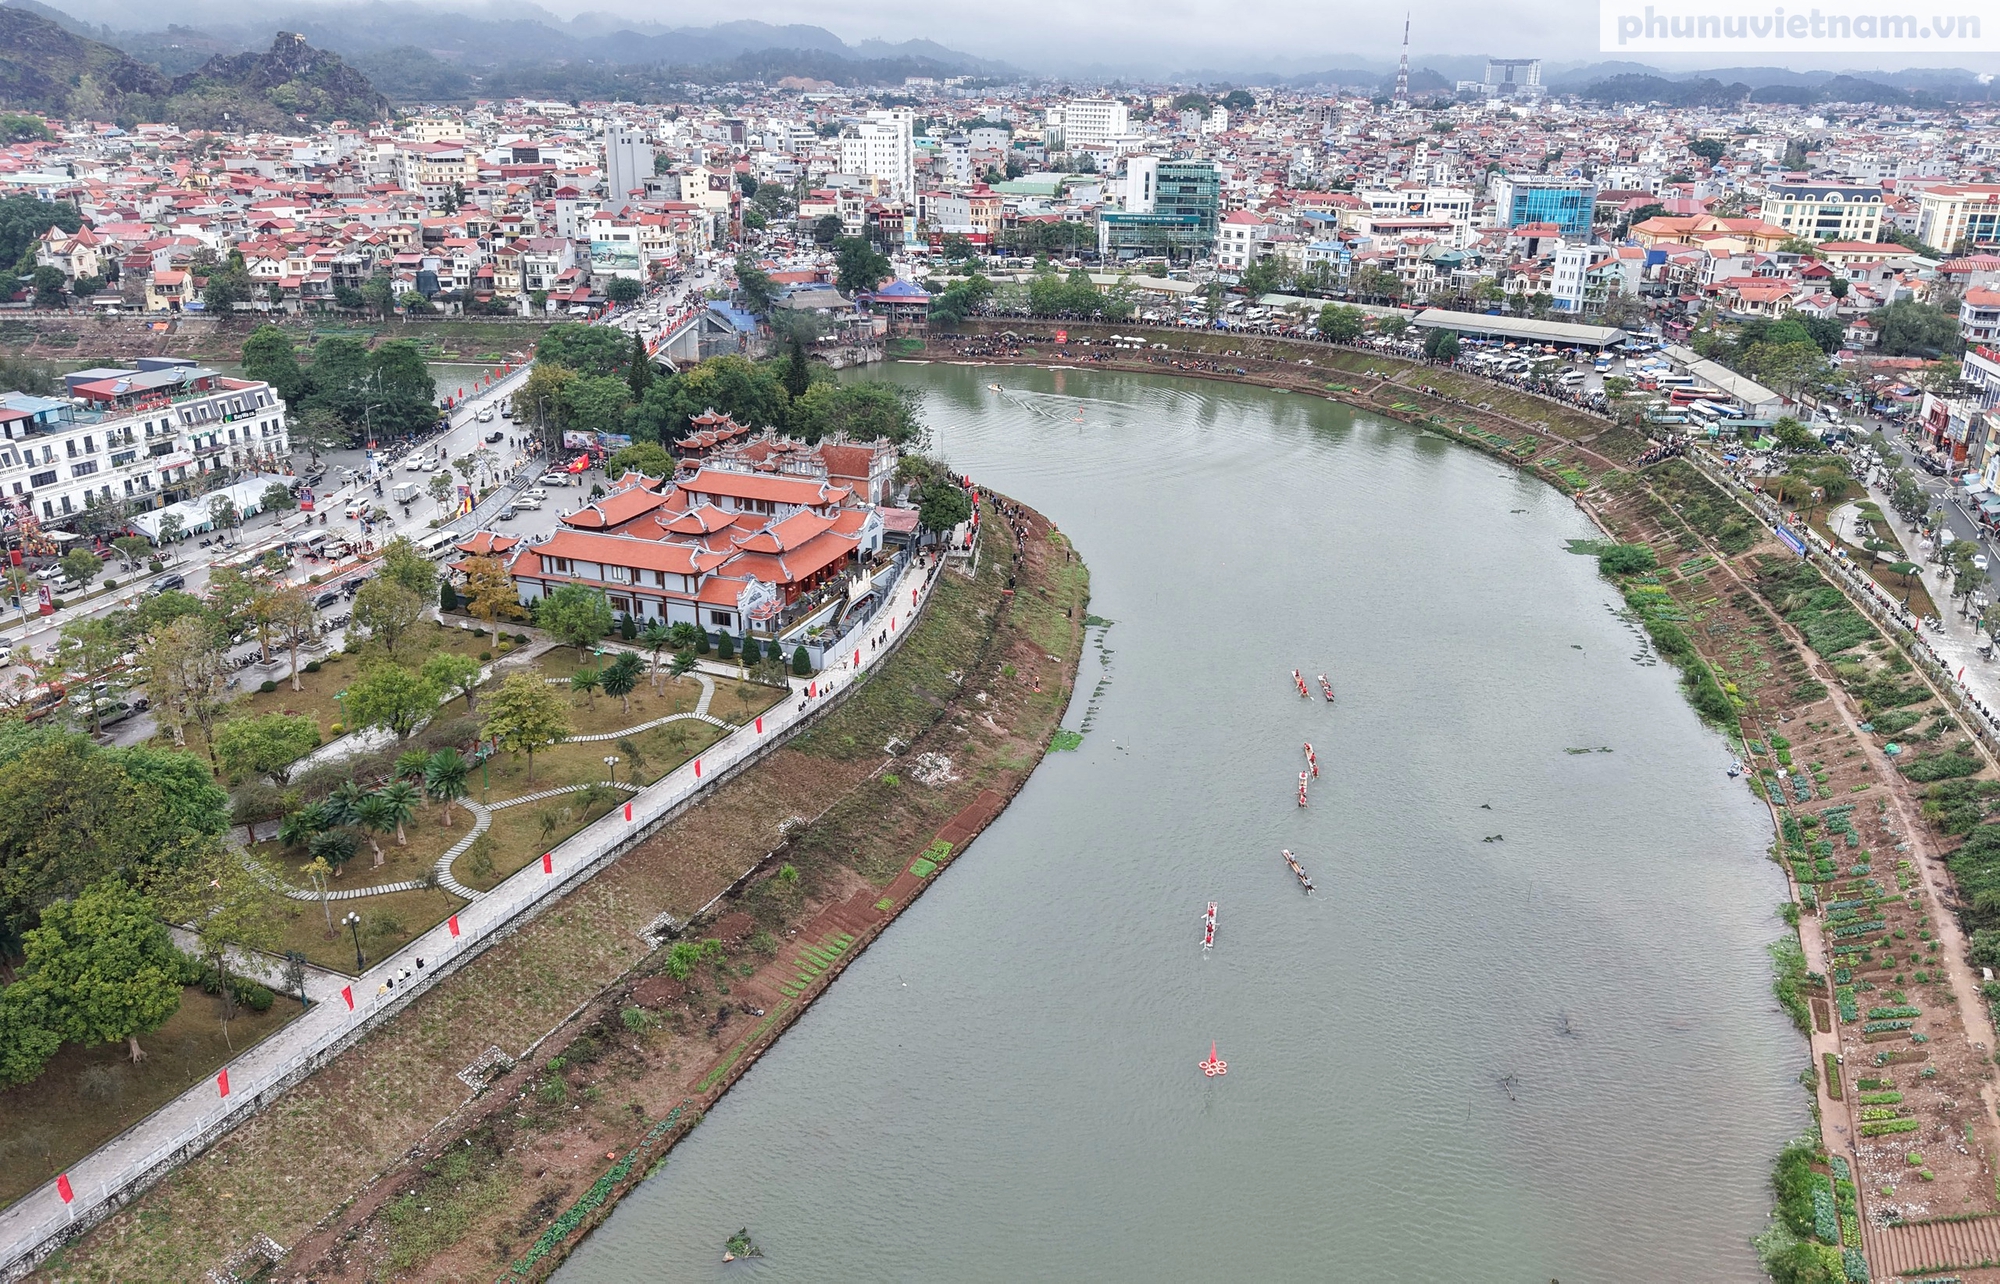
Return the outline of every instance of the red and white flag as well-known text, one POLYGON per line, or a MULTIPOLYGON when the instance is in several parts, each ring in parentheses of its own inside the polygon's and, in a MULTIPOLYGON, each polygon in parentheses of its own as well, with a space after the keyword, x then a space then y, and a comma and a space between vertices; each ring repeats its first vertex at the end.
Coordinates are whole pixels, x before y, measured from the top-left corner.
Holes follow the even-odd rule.
POLYGON ((219 1097, 226 1098, 230 1093, 230 1088, 228 1072, 226 1066, 218 1073, 217 1082, 219 1097))

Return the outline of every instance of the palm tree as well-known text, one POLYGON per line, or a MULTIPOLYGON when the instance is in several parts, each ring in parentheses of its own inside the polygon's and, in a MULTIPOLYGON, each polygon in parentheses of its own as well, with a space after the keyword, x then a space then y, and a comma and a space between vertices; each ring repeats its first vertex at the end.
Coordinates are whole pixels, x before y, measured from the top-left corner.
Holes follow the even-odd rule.
POLYGON ((663 622, 654 621, 647 624, 639 633, 637 641, 651 654, 651 678, 656 691, 659 686, 660 655, 671 645, 672 633, 663 622))
POLYGON ((425 778, 431 757, 418 749, 409 749, 397 756, 394 766, 394 775, 403 780, 421 781, 425 778))
POLYGON ((423 796, 417 787, 408 781, 399 779, 392 782, 378 791, 376 795, 384 800, 392 810, 396 840, 398 846, 407 846, 405 826, 414 816, 423 796))
POLYGON ((280 822, 278 837, 281 843, 290 848, 302 848, 307 846, 315 836, 324 832, 330 827, 324 807, 314 803, 284 817, 280 822))
POLYGON ((592 669, 575 671, 570 680, 570 685, 573 692, 585 693, 590 706, 594 709, 594 695, 596 690, 603 686, 603 676, 601 671, 592 669))
POLYGON ((670 670, 674 678, 681 678, 693 671, 697 665, 697 655, 691 646, 677 651, 670 665, 670 670))
POLYGON ((629 696, 638 683, 643 663, 636 654, 628 651, 621 651, 611 665, 604 669, 600 676, 600 682, 607 695, 614 695, 621 699, 622 712, 630 715, 629 696))
POLYGON ((424 787, 430 798, 442 804, 444 827, 450 827, 452 802, 467 794, 470 765, 455 748, 445 747, 430 755, 424 773, 424 787))
POLYGON ((356 850, 356 841, 352 834, 343 829, 331 829, 313 835, 308 842, 308 852, 316 861, 323 860, 332 867, 334 877, 339 877, 345 863, 352 858, 356 850))
POLYGON ((380 791, 362 796, 355 809, 355 824, 363 833, 370 845, 374 855, 373 867, 380 868, 385 862, 386 857, 375 836, 395 831, 398 826, 394 805, 380 791))
POLYGON ((350 778, 335 788, 320 805, 329 826, 353 825, 357 823, 360 804, 369 795, 357 782, 350 778))

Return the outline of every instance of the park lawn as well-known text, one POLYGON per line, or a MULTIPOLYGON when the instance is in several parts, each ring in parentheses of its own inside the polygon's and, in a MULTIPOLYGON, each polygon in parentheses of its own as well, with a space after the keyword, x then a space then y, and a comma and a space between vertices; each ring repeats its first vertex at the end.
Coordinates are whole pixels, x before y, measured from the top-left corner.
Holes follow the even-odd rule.
POLYGON ((217 999, 192 986, 184 988, 180 1009, 158 1030, 139 1039, 147 1058, 134 1067, 127 1059, 124 1042, 89 1045, 65 1044, 36 1080, 0 1092, 0 1208, 10 1204, 185 1090, 208 1077, 303 1011, 296 1001, 279 995, 264 1014, 240 1006, 225 1035, 217 999), (109 1078, 93 1073, 93 1095, 85 1095, 82 1075, 96 1067, 108 1072, 109 1078))
MULTIPOLYGON (((649 679, 645 679, 629 694, 630 712, 625 711, 618 698, 604 695, 601 691, 589 698, 556 685, 571 702, 571 735, 607 734, 640 725, 663 716, 694 712, 702 693, 701 685, 692 678, 676 679, 662 675, 662 690, 655 692, 649 679)), ((544 671, 543 677, 559 676, 544 671)))
MULTIPOLYGON (((1892 563, 1879 560, 1874 554, 1837 536, 1828 523, 1828 514, 1815 513, 1809 524, 1832 547, 1844 548, 1848 553, 1849 564, 1859 568, 1894 600, 1901 602, 1907 592, 1909 609, 1918 616, 1940 614, 1920 575, 1913 575, 1906 580, 1889 569, 1892 563)), ((1902 551, 1902 540, 1892 531, 1887 531, 1887 539, 1902 551)))
MULTIPOLYGON (((374 854, 365 837, 359 837, 358 850, 330 882, 331 891, 339 891, 424 878, 447 849, 470 833, 474 818, 463 807, 453 807, 451 828, 441 825, 441 809, 426 801, 405 828, 408 845, 398 846, 393 834, 376 836, 385 857, 382 867, 373 866, 374 854)), ((312 890, 299 869, 309 858, 303 850, 286 848, 274 840, 254 844, 245 849, 288 885, 299 890, 312 890)))
MULTIPOLYGON (((603 757, 619 755, 618 780, 627 782, 632 776, 631 766, 615 740, 590 742, 568 742, 539 749, 534 756, 534 780, 528 780, 526 754, 494 754, 473 777, 474 797, 482 801, 499 801, 552 788, 581 785, 611 778, 603 757)), ((728 733, 703 721, 684 718, 630 737, 646 756, 647 766, 638 773, 640 781, 650 784, 728 733)))
MULTIPOLYGON (((379 648, 367 647, 357 653, 335 651, 322 658, 320 671, 300 674, 301 691, 294 692, 289 677, 276 679, 276 690, 267 693, 254 690, 239 699, 231 710, 232 716, 262 716, 274 713, 309 714, 317 719, 324 738, 331 739, 342 719, 337 695, 360 677, 363 667, 384 654, 379 648)), ((496 641, 491 637, 479 638, 466 631, 432 623, 427 630, 420 628, 403 649, 404 664, 419 668, 424 658, 439 651, 451 651, 477 660, 482 653, 491 651, 496 641)), ((447 713, 463 709, 463 701, 448 702, 447 713)))
POLYGON ((462 855, 454 862, 452 874, 461 884, 479 891, 489 891, 511 875, 530 865, 588 824, 622 804, 627 796, 622 793, 586 811, 579 809, 570 795, 495 811, 487 832, 493 839, 490 869, 481 875, 471 871, 471 855, 462 855), (550 829, 544 830, 542 822, 544 815, 551 817, 550 829))
POLYGON ((328 935, 325 910, 318 901, 298 901, 270 892, 270 918, 278 936, 269 947, 272 953, 298 952, 316 965, 350 975, 354 974, 354 937, 342 921, 350 911, 361 916, 360 938, 365 957, 370 963, 390 953, 463 907, 467 902, 440 889, 423 889, 329 902, 336 931, 328 935))

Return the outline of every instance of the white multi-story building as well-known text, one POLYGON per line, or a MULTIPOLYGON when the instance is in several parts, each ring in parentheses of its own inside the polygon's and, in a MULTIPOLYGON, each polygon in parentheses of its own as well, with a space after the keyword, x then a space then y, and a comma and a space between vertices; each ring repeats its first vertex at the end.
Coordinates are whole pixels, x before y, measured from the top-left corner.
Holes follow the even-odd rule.
POLYGON ((915 189, 912 113, 906 108, 870 110, 862 120, 844 130, 840 143, 842 172, 869 178, 881 186, 883 195, 902 200, 913 200, 915 189))
POLYGON ((1126 181, 1124 197, 1124 210, 1129 213, 1153 213, 1157 201, 1159 157, 1151 155, 1136 155, 1128 158, 1126 164, 1126 181))
POLYGON ((1884 205, 1882 189, 1878 186, 1819 183, 1783 183, 1772 186, 1764 203, 1762 215, 1766 222, 1774 223, 1801 238, 1814 241, 1877 242, 1884 205))
POLYGON ((1588 246, 1577 244, 1563 244, 1554 252, 1551 291, 1554 310, 1567 313, 1581 313, 1584 306, 1587 270, 1591 261, 1592 253, 1588 246))
POLYGON ((1127 106, 1122 102, 1114 99, 1070 99, 1063 108, 1062 117, 1064 144, 1067 148, 1110 145, 1113 140, 1127 135, 1129 127, 1127 106))
POLYGON ((121 503, 141 512, 188 496, 197 477, 216 470, 253 469, 276 472, 290 454, 285 405, 267 382, 228 377, 180 358, 140 358, 133 369, 97 367, 65 376, 69 395, 61 398, 0 393, 0 492, 8 505, 46 525, 60 526, 91 507, 121 503))
POLYGON ((606 166, 606 200, 615 206, 623 203, 633 192, 642 188, 647 180, 653 177, 653 151, 643 133, 616 120, 607 123, 605 133, 606 166))

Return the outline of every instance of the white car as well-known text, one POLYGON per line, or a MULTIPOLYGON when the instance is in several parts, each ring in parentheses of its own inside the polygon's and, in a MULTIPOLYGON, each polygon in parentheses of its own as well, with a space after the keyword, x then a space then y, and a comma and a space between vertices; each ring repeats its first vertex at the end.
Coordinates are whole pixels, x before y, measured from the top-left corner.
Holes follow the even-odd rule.
POLYGON ((476 416, 477 422, 482 423, 488 423, 493 421, 495 417, 495 410, 491 405, 483 406, 476 416))
POLYGON ((1972 560, 1975 569, 1982 573, 1988 572, 1989 566, 1989 558, 1983 553, 1974 556, 1972 560))
POLYGON ((544 499, 525 494, 514 501, 513 508, 520 509, 537 510, 543 506, 544 499))
POLYGON ((429 470, 430 464, 428 456, 412 456, 404 465, 405 469, 412 472, 429 470))
POLYGON ((539 500, 545 500, 547 497, 547 490, 540 486, 527 488, 523 493, 523 498, 529 498, 539 500))
POLYGON ((568 486, 572 484, 569 474, 558 472, 551 472, 542 476, 539 480, 543 485, 568 486))

